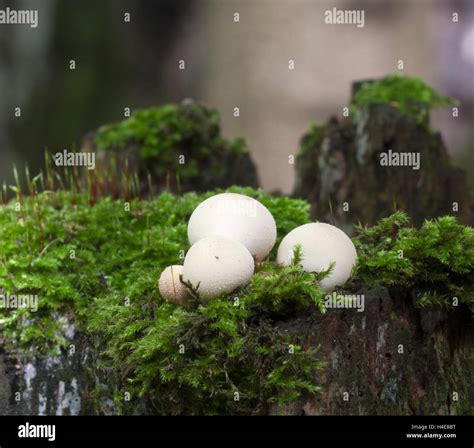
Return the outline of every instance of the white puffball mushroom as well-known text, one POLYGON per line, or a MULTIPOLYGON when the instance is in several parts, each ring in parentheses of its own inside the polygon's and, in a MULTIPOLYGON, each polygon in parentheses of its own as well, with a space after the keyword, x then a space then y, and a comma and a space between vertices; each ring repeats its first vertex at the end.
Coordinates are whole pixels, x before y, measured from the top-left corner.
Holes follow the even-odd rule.
POLYGON ((256 259, 256 261, 262 261, 269 254, 275 243, 277 233, 275 220, 269 210, 257 200, 241 194, 231 193, 223 193, 211 197, 204 201, 193 211, 188 224, 188 240, 192 245, 204 237, 213 236, 221 236, 231 238, 243 244, 256 259))
POLYGON ((201 299, 207 300, 226 293, 230 293, 239 288, 246 286, 251 280, 254 270, 254 260, 246 247, 236 240, 220 236, 212 236, 201 239, 190 248, 185 257, 183 268, 183 281, 190 282, 193 288, 197 288, 197 293, 201 299))
POLYGON ((332 262, 336 263, 331 274, 320 282, 321 286, 325 291, 331 291, 337 286, 342 286, 349 278, 357 257, 356 249, 350 238, 340 229, 332 225, 320 222, 305 224, 294 229, 284 237, 278 249, 277 258, 278 263, 284 265, 288 265, 292 263, 294 247, 297 245, 301 245, 301 260, 300 264, 305 271, 310 272, 321 272, 327 270, 332 262))
POLYGON ((161 274, 159 281, 159 290, 162 297, 169 302, 185 306, 189 305, 191 297, 188 292, 186 287, 180 282, 180 276, 183 272, 183 266, 178 265, 174 265, 166 268, 161 274))

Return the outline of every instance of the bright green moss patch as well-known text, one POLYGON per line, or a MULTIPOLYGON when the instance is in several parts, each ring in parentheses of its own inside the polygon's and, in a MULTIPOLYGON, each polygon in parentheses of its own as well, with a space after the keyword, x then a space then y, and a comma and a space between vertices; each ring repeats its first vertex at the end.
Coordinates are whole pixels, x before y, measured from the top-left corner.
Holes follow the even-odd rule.
POLYGON ((454 217, 448 216, 426 221, 420 229, 410 227, 408 216, 402 211, 383 219, 375 226, 369 228, 357 227, 355 241, 358 253, 357 277, 369 284, 378 283, 389 286, 395 285, 416 289, 419 293, 420 305, 440 303, 452 306, 454 297, 472 306, 474 302, 474 228, 458 224, 454 217))
MULTIPOLYGON (((159 275, 166 265, 182 263, 182 257, 189 246, 187 238, 187 223, 192 212, 198 204, 215 193, 211 192, 201 195, 190 193, 180 197, 165 193, 150 201, 132 200, 128 212, 123 201, 106 198, 100 199, 95 206, 91 207, 86 196, 65 192, 40 194, 32 198, 26 198, 20 212, 16 208, 16 202, 11 202, 8 206, 0 208, 0 288, 10 293, 37 294, 40 299, 38 316, 49 315, 52 309, 60 309, 70 305, 80 312, 86 312, 96 298, 118 291, 121 296, 141 296, 152 302, 158 295, 156 285, 159 275)), ((267 206, 277 219, 278 237, 277 244, 293 227, 309 221, 309 207, 304 201, 294 200, 283 197, 274 197, 253 189, 236 187, 226 190, 253 196, 267 206)), ((24 318, 31 318, 27 309, 5 313, 6 323, 15 327, 24 318)), ((38 331, 36 343, 50 338, 42 323, 38 331)), ((32 342, 27 338, 24 343, 32 342)))
POLYGON ((451 98, 440 96, 434 89, 419 78, 393 74, 381 79, 371 82, 364 83, 355 94, 352 101, 351 108, 353 113, 357 113, 357 110, 365 107, 371 104, 390 104, 413 118, 420 124, 428 124, 428 114, 430 109, 447 107, 456 104, 455 100, 451 98))

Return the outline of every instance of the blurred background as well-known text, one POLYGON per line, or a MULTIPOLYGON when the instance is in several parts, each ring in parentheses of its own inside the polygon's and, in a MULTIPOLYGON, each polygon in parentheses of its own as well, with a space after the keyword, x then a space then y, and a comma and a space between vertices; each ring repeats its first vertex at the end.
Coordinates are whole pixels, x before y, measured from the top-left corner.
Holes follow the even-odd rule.
POLYGON ((366 1, 270 0, 95 0, 18 0, 0 3, 0 8, 39 9, 39 27, 0 25, 0 182, 12 183, 12 165, 28 162, 33 173, 42 166, 45 146, 54 152, 80 145, 83 136, 103 124, 123 119, 124 108, 137 109, 192 98, 219 109, 224 137, 242 136, 247 138, 264 190, 290 192, 294 182, 294 165, 288 164, 288 156, 296 154, 300 139, 312 122, 324 122, 332 115, 342 117, 342 109, 350 103, 351 81, 379 77, 397 71, 398 60, 404 60, 404 74, 420 76, 442 94, 461 100, 460 117, 452 118, 450 108, 432 113, 433 127, 441 132, 454 161, 468 170, 472 187, 474 179, 474 2, 470 0, 366 1), (334 8, 364 9, 366 26, 324 24, 324 11, 334 8), (459 13, 459 23, 452 23, 452 13, 459 13), (14 116, 16 107, 21 107, 21 117, 14 116), (185 70, 179 70, 179 60, 185 61, 185 70), (239 107, 240 116, 234 117, 234 107, 239 107), (130 13, 130 23, 123 21, 126 13, 130 13), (75 60, 75 70, 70 69, 70 60, 75 60), (294 60, 294 70, 289 69, 289 60, 294 60))

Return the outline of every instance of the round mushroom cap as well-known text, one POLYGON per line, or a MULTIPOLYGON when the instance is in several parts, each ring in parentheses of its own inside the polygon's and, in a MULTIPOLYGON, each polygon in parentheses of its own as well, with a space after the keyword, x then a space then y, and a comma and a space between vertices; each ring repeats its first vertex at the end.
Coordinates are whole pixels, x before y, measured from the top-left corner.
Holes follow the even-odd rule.
POLYGON ((188 240, 192 244, 207 236, 222 236, 231 238, 243 244, 257 261, 261 261, 269 254, 275 243, 277 233, 275 220, 269 210, 257 200, 244 195, 233 193, 223 193, 211 197, 204 201, 193 211, 188 224, 188 240))
POLYGON ((230 293, 239 288, 246 286, 251 280, 254 270, 254 260, 246 247, 236 240, 220 236, 212 236, 201 239, 191 247, 185 257, 183 268, 183 280, 190 283, 201 299, 206 300, 216 297, 222 294, 230 293))
POLYGON ((305 271, 310 272, 321 272, 327 270, 332 262, 336 262, 334 268, 331 274, 320 282, 321 286, 325 291, 331 291, 337 286, 342 286, 349 278, 357 257, 356 249, 350 238, 340 229, 332 225, 325 223, 308 223, 294 229, 287 235, 283 239, 278 249, 277 258, 278 263, 284 265, 290 265, 293 259, 295 246, 300 244, 302 258, 300 264, 305 271))
POLYGON ((174 265, 166 268, 161 274, 159 281, 159 290, 162 297, 169 302, 185 306, 189 305, 191 298, 185 286, 180 282, 180 276, 183 272, 183 266, 178 265, 174 265))

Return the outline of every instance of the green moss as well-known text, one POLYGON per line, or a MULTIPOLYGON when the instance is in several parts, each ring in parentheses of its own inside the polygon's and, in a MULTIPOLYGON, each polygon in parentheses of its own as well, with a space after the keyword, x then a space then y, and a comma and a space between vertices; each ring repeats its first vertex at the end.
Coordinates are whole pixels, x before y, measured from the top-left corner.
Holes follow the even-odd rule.
POLYGON ((354 95, 351 106, 351 112, 357 114, 358 110, 363 108, 371 104, 390 104, 413 118, 420 124, 428 125, 429 110, 433 108, 442 108, 456 104, 455 100, 451 98, 441 96, 430 86, 418 78, 414 77, 405 76, 398 74, 393 74, 381 79, 371 82, 364 83, 354 95))
POLYGON ((426 220, 421 228, 417 229, 410 226, 408 216, 401 211, 390 217, 383 219, 375 226, 369 228, 357 227, 355 241, 358 253, 358 261, 355 272, 357 277, 366 283, 373 284, 379 283, 389 286, 395 285, 416 289, 420 306, 442 303, 450 307, 453 303, 453 298, 457 297, 461 303, 474 307, 474 284, 473 280, 474 260, 474 228, 459 225, 453 216, 446 216, 433 220, 426 220))
POLYGON ((162 178, 170 173, 178 173, 182 181, 193 181, 199 191, 228 186, 231 178, 235 184, 254 186, 258 185, 254 168, 251 162, 246 141, 241 138, 228 141, 220 135, 219 115, 216 110, 187 100, 181 104, 172 104, 135 111, 130 117, 120 122, 103 126, 96 132, 95 143, 99 150, 122 150, 126 148, 137 147, 140 160, 140 171, 150 171, 155 179, 162 178))

